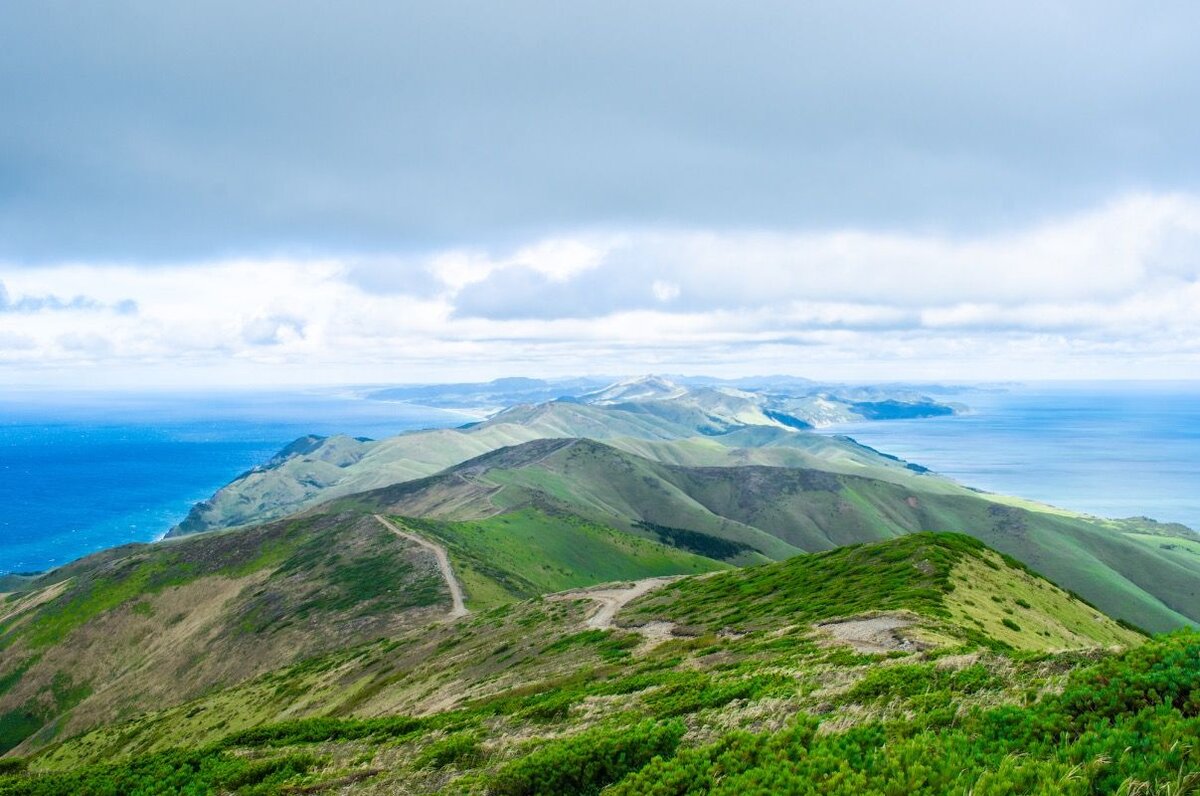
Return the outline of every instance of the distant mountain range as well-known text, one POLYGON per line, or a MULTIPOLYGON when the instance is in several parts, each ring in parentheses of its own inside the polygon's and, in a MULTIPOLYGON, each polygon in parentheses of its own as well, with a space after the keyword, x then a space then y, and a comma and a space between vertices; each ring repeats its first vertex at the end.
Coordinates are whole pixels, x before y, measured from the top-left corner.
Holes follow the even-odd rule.
MULTIPOLYGON (((824 462, 826 467, 880 467, 891 472, 906 465, 842 439, 790 433, 839 421, 946 415, 956 410, 922 395, 860 387, 838 393, 805 390, 785 394, 777 382, 773 391, 751 391, 725 385, 688 387, 660 377, 648 376, 537 403, 520 403, 496 412, 488 420, 458 429, 415 432, 379 441, 340 437, 299 439, 264 465, 245 474, 196 507, 169 536, 235 526, 277 517, 334 497, 426 476, 497 448, 543 438, 586 438, 609 441, 616 446, 643 452, 645 442, 711 439, 722 449, 784 445, 808 451, 808 457, 796 456, 782 464, 824 462), (763 434, 762 441, 744 441, 754 433, 763 434)), ((544 393, 547 382, 523 379, 447 388, 454 400, 495 396, 500 388, 526 394, 527 387, 544 393)), ((422 400, 433 400, 434 392, 422 392, 422 400)))
POLYGON ((791 376, 766 376, 727 380, 699 377, 652 375, 618 381, 598 377, 546 380, 523 378, 506 378, 484 383, 391 387, 366 390, 363 396, 372 400, 405 402, 433 407, 493 411, 518 405, 572 400, 601 405, 624 402, 642 402, 718 393, 741 397, 773 411, 779 411, 777 404, 789 405, 796 420, 810 427, 862 420, 933 416, 953 413, 955 407, 939 403, 924 394, 939 388, 926 385, 918 389, 901 385, 885 387, 826 384, 791 376))

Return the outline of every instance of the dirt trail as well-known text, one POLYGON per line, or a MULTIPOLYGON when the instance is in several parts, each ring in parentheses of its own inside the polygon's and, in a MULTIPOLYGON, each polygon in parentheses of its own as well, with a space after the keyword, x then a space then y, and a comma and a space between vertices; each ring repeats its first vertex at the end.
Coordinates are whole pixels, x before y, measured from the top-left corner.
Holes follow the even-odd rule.
MULTIPOLYGON (((662 576, 627 583, 575 590, 549 595, 547 599, 589 599, 599 604, 599 610, 586 621, 586 627, 598 629, 612 629, 616 613, 629 602, 677 579, 682 576, 662 576)), ((629 628, 635 630, 639 628, 629 628)))
POLYGON ((914 618, 894 615, 851 619, 817 625, 819 629, 828 633, 838 640, 847 643, 857 651, 865 653, 884 653, 892 651, 915 651, 928 647, 922 642, 904 637, 899 631, 914 624, 914 618))
POLYGON ((452 600, 452 608, 448 616, 449 619, 456 619, 467 615, 470 611, 466 608, 462 588, 453 571, 446 551, 443 546, 403 529, 395 523, 376 513, 375 518, 387 528, 399 536, 423 547, 434 553, 441 573, 449 588, 452 600))

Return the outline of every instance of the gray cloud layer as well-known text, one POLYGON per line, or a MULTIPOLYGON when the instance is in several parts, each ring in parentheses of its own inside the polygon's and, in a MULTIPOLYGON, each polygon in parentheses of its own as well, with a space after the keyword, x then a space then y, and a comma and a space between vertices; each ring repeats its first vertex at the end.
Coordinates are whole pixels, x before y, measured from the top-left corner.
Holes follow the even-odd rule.
POLYGON ((136 314, 138 307, 136 302, 131 299, 123 299, 110 303, 105 303, 85 295, 76 295, 69 299, 65 299, 57 295, 51 294, 33 296, 23 295, 15 299, 11 297, 4 283, 0 280, 0 313, 36 313, 46 311, 89 310, 110 310, 122 315, 136 314))
POLYGON ((473 3, 298 2, 80 3, 8 2, 0 22, 0 259, 25 263, 70 259, 184 259, 269 251, 417 251, 452 245, 505 245, 565 229, 649 227, 701 228, 934 227, 955 233, 1018 224, 1132 190, 1200 190, 1200 160, 1184 156, 1200 138, 1200 9, 1194 4, 1118 4, 689 2, 473 3))

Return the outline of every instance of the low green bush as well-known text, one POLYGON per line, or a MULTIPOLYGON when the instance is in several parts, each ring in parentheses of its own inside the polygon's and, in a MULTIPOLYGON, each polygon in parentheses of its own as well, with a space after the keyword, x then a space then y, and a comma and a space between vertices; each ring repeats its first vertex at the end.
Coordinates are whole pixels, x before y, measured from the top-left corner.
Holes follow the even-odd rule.
POLYGON ((489 792, 495 796, 555 796, 596 794, 604 787, 641 768, 658 756, 671 756, 684 732, 683 724, 677 721, 663 722, 646 721, 630 727, 600 727, 569 737, 538 745, 529 754, 503 766, 490 783, 489 792))

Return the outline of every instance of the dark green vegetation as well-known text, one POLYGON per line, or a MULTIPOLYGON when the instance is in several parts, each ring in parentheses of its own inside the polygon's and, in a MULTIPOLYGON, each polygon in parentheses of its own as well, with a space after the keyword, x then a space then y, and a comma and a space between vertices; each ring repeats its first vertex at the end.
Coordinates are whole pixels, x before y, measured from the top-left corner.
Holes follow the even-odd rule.
MULTIPOLYGON (((1106 716, 1123 715, 1124 704, 1110 704, 1119 679, 1137 670, 1141 706, 1168 696, 1183 714, 1196 710, 1186 678, 1175 683, 1176 669, 1195 665, 1196 637, 1178 635, 1120 655, 1103 651, 1110 644, 1138 645, 1141 639, 1021 567, 963 535, 919 535, 679 581, 643 596, 617 614, 615 629, 587 628, 584 621, 597 607, 583 595, 505 603, 460 620, 400 629, 383 640, 338 649, 171 708, 53 743, 0 782, 0 793, 171 793, 156 784, 191 771, 200 792, 283 793, 326 787, 366 793, 492 793, 496 794, 720 792, 730 775, 750 793, 767 793, 810 762, 819 792, 894 792, 883 785, 922 743, 944 744, 962 784, 980 781, 1012 748, 980 739, 963 752, 961 735, 1004 714, 1035 722, 1063 713, 1066 680, 1094 672, 1114 684, 1102 699, 1106 716), (878 618, 893 620, 890 649, 868 654, 834 640, 837 629, 878 618), (985 619, 1012 604, 1030 629, 1006 641, 969 622, 963 609, 985 619), (1034 628, 1075 634, 1077 652, 1045 652, 1057 645, 1034 628), (961 586, 968 575, 974 584, 966 609, 961 586), (853 620, 827 629, 814 624, 830 619, 853 620), (1026 609, 1016 605, 1011 594, 1029 594, 1026 609), (1171 651, 1169 668, 1150 650, 1171 651)), ((1159 772, 1184 760, 1164 747, 1159 763, 1115 768, 1113 776, 1160 779, 1159 772)), ((941 792, 952 766, 931 765, 928 792, 941 792)), ((1059 746, 1049 745, 1024 764, 1058 765, 1059 746)))
POLYGON ((768 733, 732 732, 713 743, 657 759, 604 792, 610 796, 686 794, 996 794, 1028 793, 1065 794, 1187 794, 1200 787, 1200 635, 1182 632, 1072 673, 1063 691, 1024 704, 957 712, 952 689, 918 679, 896 678, 871 695, 895 698, 921 696, 921 710, 914 718, 867 723, 850 730, 819 734, 820 722, 811 716, 799 716, 781 731, 768 733))
MULTIPOLYGON (((981 554, 985 546, 969 536, 944 534, 912 534, 888 544, 844 547, 824 554, 796 557, 774 566, 750 568, 725 575, 677 582, 634 604, 626 614, 630 622, 642 619, 669 619, 679 624, 716 630, 727 627, 742 629, 787 621, 810 623, 841 616, 905 609, 931 616, 949 617, 943 601, 951 590, 950 573, 962 557, 981 554)), ((1018 570, 1018 566, 1005 562, 1005 566, 1018 570)))
MULTIPOLYGON (((842 696, 849 703, 899 701, 916 707, 915 715, 870 716, 851 728, 836 727, 837 713, 789 715, 777 730, 735 729, 698 743, 688 743, 689 726, 679 719, 651 719, 624 725, 612 720, 493 762, 491 775, 480 779, 466 773, 447 788, 512 796, 530 794, 601 793, 611 796, 711 794, 942 794, 946 793, 1179 794, 1194 792, 1200 771, 1200 635, 1180 632, 1094 663, 1061 660, 1060 667, 1076 666, 1059 689, 1038 691, 1059 676, 1050 672, 1029 683, 1025 698, 1008 704, 959 707, 962 692, 997 691, 997 683, 967 667, 950 677, 930 663, 930 679, 872 675, 842 696)), ((316 782, 352 782, 339 766, 329 771, 329 761, 364 747, 355 722, 329 722, 321 734, 299 735, 285 728, 232 738, 228 746, 248 755, 232 756, 221 746, 195 752, 164 752, 60 774, 30 775, 0 770, 0 794, 115 794, 184 792, 180 785, 190 783, 194 792, 277 793, 316 782)), ((465 761, 470 772, 490 753, 458 742, 469 755, 426 759, 423 770, 430 772, 465 761)), ((402 737, 408 745, 447 750, 436 729, 413 722, 402 737)), ((364 792, 383 792, 385 772, 359 765, 364 792)), ((898 663, 876 671, 898 673, 912 667, 898 663)))
POLYGON ((0 768, 0 794, 16 796, 63 796, 68 793, 83 796, 142 796, 231 792, 248 796, 282 793, 281 786, 295 780, 314 767, 318 759, 308 754, 276 756, 265 760, 256 760, 221 751, 201 750, 164 752, 117 764, 92 766, 73 772, 44 777, 6 776, 0 768))
POLYGON ((731 560, 754 549, 747 544, 720 538, 686 529, 671 527, 639 520, 635 527, 652 533, 665 543, 707 557, 720 560, 731 560))

